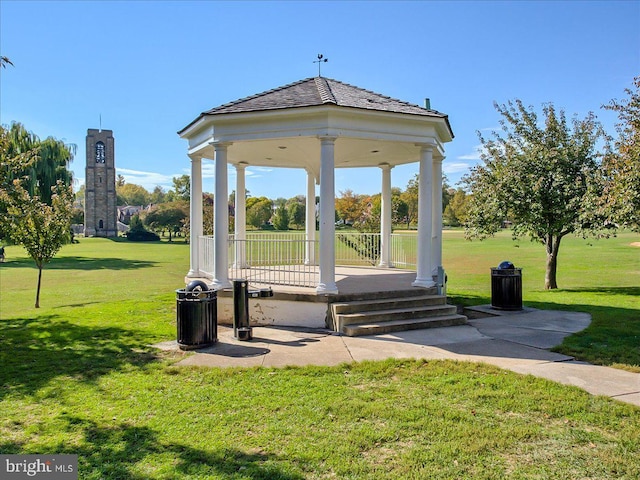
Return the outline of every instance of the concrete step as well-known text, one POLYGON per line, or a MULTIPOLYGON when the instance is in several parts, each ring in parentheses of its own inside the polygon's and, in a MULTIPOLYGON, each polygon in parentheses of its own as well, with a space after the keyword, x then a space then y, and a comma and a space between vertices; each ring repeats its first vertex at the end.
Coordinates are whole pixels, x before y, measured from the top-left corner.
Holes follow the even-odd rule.
POLYGON ((340 303, 333 303, 331 306, 334 315, 341 314, 346 314, 379 310, 385 310, 411 308, 435 305, 446 305, 446 297, 437 295, 421 295, 423 296, 401 297, 397 297, 371 300, 361 301, 355 301, 340 303))
POLYGON ((467 324, 467 319, 464 315, 453 314, 451 315, 444 315, 432 317, 394 320, 375 323, 345 325, 341 331, 348 336, 360 336, 382 334, 400 331, 441 327, 467 324))
POLYGON ((369 311, 336 315, 336 322, 339 328, 341 328, 347 325, 377 323, 387 321, 434 317, 455 314, 457 310, 456 306, 448 305, 430 305, 426 306, 369 311))

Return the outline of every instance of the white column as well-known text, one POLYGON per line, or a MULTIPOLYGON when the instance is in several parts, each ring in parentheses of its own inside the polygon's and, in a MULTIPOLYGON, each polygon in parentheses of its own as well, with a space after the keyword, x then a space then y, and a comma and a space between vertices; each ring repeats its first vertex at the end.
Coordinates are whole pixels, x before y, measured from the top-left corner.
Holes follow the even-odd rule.
POLYGON ((321 145, 320 188, 320 243, 319 247, 320 265, 320 280, 316 289, 316 293, 329 294, 339 293, 335 280, 335 202, 334 149, 336 137, 326 137, 320 137, 321 145))
POLYGON ((433 189, 432 204, 433 208, 432 225, 431 266, 431 275, 437 277, 438 273, 438 267, 442 267, 442 158, 434 159, 432 168, 433 174, 433 189))
POLYGON ((203 224, 202 175, 202 159, 194 156, 191 161, 190 198, 190 269, 187 275, 189 277, 200 277, 200 238, 203 233, 203 224))
POLYGON ((306 240, 305 265, 316 265, 315 252, 316 219, 315 188, 315 175, 309 170, 307 170, 307 184, 306 203, 305 226, 306 240))
POLYGON ((236 165, 236 183, 235 208, 235 252, 234 267, 239 268, 245 268, 246 266, 246 199, 245 172, 247 164, 245 162, 241 162, 236 165))
POLYGON ((418 207, 417 270, 416 280, 412 284, 413 286, 429 288, 435 285, 431 273, 430 257, 431 255, 432 204, 433 170, 432 166, 433 160, 433 147, 428 145, 423 145, 421 149, 421 155, 419 171, 419 194, 418 207))
POLYGON ((231 284, 228 278, 228 189, 227 166, 227 150, 230 143, 224 143, 214 142, 215 156, 215 181, 214 204, 214 277, 213 284, 215 290, 226 288, 230 288, 231 284))
POLYGON ((391 262, 391 244, 392 222, 391 191, 391 166, 386 163, 378 165, 382 171, 381 209, 380 232, 381 244, 380 261, 378 266, 384 268, 388 268, 393 266, 391 262))

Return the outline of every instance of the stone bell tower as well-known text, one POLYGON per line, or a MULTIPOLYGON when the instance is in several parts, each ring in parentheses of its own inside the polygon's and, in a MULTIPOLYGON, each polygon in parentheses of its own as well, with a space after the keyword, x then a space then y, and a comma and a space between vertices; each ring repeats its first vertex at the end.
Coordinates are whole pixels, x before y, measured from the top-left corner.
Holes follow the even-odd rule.
POLYGON ((117 212, 116 205, 115 172, 114 138, 111 130, 88 129, 86 140, 85 198, 84 237, 96 236, 101 237, 117 237, 117 212))

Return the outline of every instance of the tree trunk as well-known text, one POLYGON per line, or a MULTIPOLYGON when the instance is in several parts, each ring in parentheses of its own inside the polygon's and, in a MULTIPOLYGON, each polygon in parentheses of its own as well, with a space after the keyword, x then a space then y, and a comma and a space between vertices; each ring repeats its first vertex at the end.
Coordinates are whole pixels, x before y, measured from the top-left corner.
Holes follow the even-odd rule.
POLYGON ((552 235, 548 235, 546 244, 547 256, 545 279, 545 289, 558 289, 557 280, 557 258, 562 236, 555 237, 552 235))
POLYGON ((42 268, 42 266, 38 266, 38 275, 37 290, 36 295, 35 308, 40 308, 39 301, 41 284, 42 268))

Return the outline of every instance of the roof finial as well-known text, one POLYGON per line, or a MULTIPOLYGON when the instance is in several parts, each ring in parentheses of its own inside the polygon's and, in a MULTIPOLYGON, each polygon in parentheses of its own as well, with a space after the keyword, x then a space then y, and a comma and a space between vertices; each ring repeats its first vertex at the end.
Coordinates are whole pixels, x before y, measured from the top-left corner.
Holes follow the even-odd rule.
POLYGON ((321 75, 321 63, 325 62, 325 64, 328 60, 327 58, 323 58, 323 54, 318 54, 317 56, 318 60, 317 60, 312 63, 318 63, 318 77, 322 76, 321 75))

